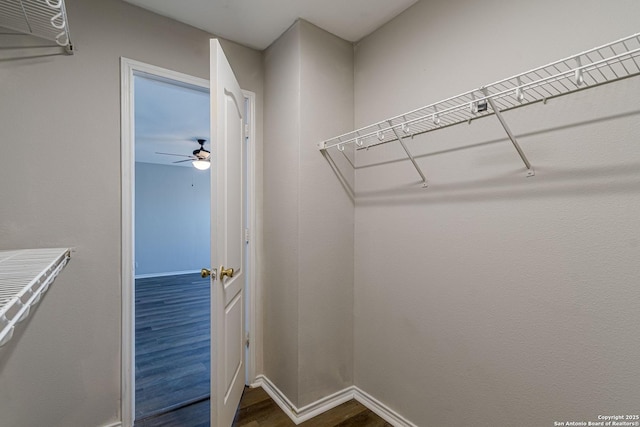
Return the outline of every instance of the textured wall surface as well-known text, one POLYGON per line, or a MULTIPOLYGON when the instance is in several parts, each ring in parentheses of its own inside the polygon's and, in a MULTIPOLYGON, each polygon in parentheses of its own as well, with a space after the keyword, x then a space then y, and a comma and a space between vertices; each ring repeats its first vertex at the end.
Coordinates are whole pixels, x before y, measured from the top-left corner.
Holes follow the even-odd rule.
POLYGON ((264 240, 266 248, 264 262, 265 279, 264 284, 264 373, 292 402, 297 403, 298 387, 298 286, 300 275, 298 262, 299 250, 298 238, 299 228, 298 214, 299 196, 298 190, 299 168, 299 143, 300 127, 298 116, 300 93, 300 44, 299 27, 293 26, 264 52, 265 86, 265 142, 264 163, 264 240))
MULTIPOLYGON (((120 419, 120 331, 121 325, 120 215, 120 60, 122 56, 208 79, 209 41, 211 35, 116 0, 69 0, 66 7, 76 51, 74 56, 23 56, 42 54, 41 50, 11 53, 16 59, 0 61, 0 136, 2 145, 0 159, 0 249, 71 246, 76 248, 71 263, 54 284, 26 324, 21 325, 11 343, 0 350, 0 423, 4 427, 44 426, 56 427, 105 425, 120 419)), ((257 93, 258 113, 262 111, 262 58, 259 52, 226 42, 223 46, 243 88, 257 93)), ((261 140, 261 120, 258 116, 258 145, 261 140)), ((3 43, 16 43, 3 37, 3 43)))
MULTIPOLYGON (((393 144, 357 154, 355 220, 353 210, 354 175, 341 155, 325 159, 314 147, 320 139, 433 102, 638 31, 638 1, 503 1, 439 0, 421 2, 358 44, 353 59, 350 46, 301 20, 263 54, 231 43, 222 43, 242 87, 257 93, 257 155, 261 159, 263 68, 265 79, 264 248, 265 374, 299 407, 353 383, 421 426, 548 426, 556 420, 594 420, 598 414, 637 412, 640 344, 636 317, 640 274, 640 187, 639 108, 640 76, 504 114, 536 169, 536 178, 524 178, 524 167, 493 117, 422 136, 409 143, 430 180, 430 189, 420 189, 416 173, 393 144)), ((0 249, 74 245, 73 260, 10 344, 0 349, 0 410, 2 426, 100 426, 120 419, 120 137, 119 60, 122 56, 206 78, 208 71, 208 34, 115 0, 68 0, 68 13, 77 54, 0 61, 0 124, 2 143, 0 162, 0 249)), ((258 188, 258 214, 261 218, 262 188, 258 188)))
MULTIPOLYGON (((265 146, 270 147, 265 153, 265 242, 266 250, 265 311, 265 374, 298 408, 352 384, 353 360, 353 224, 354 206, 350 193, 336 177, 329 163, 316 147, 317 142, 331 134, 345 132, 353 126, 353 50, 350 44, 301 19, 265 52, 265 146)), ((347 181, 353 185, 353 171, 349 171, 347 181)))
MULTIPOLYGON (((640 223, 637 216, 640 211, 640 104, 635 94, 640 93, 640 76, 504 114, 536 170, 536 178, 524 178, 524 166, 494 117, 423 135, 408 143, 432 184, 425 190, 419 186, 419 176, 395 144, 357 153, 356 191, 355 384, 422 426, 551 426, 555 420, 596 420, 597 414, 636 413, 640 399, 638 354, 640 345, 636 303, 640 300, 640 223)), ((356 49, 356 125, 363 125, 416 108, 637 32, 640 6, 639 2, 555 1, 525 2, 445 0, 420 2, 360 43, 356 49)))
MULTIPOLYGON (((299 316, 300 322, 299 355, 300 371, 299 406, 304 406, 353 384, 353 331, 354 203, 349 189, 344 187, 316 146, 319 141, 331 135, 343 133, 353 128, 353 45, 305 21, 300 21, 301 46, 300 107, 300 178, 299 182, 300 262, 299 316)), ((344 164, 345 160, 340 156, 334 160, 338 164, 344 164)), ((353 172, 347 174, 346 181, 353 182, 353 172)))

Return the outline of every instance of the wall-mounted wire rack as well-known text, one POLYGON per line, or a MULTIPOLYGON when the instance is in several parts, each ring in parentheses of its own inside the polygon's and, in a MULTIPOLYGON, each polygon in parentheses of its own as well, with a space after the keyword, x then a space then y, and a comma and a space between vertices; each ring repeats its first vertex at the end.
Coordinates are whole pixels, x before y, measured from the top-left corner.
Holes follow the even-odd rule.
POLYGON ((73 46, 71 39, 64 0, 0 0, 0 27, 4 27, 25 34, 29 34, 46 40, 51 41, 64 48, 65 52, 69 54, 73 54, 73 46))
POLYGON ((495 115, 500 122, 526 167, 528 176, 532 176, 536 173, 501 113, 516 108, 567 94, 640 74, 640 32, 627 37, 571 56, 566 58, 458 95, 323 141, 318 144, 320 151, 335 148, 343 153, 346 145, 355 143, 357 151, 396 141, 400 143, 426 186, 427 179, 403 140, 407 138, 484 117, 495 115))
POLYGON ((16 324, 28 316, 32 307, 38 303, 51 284, 67 264, 70 259, 71 250, 67 248, 54 248, 52 249, 32 249, 0 251, 0 347, 6 344, 12 337, 16 324))

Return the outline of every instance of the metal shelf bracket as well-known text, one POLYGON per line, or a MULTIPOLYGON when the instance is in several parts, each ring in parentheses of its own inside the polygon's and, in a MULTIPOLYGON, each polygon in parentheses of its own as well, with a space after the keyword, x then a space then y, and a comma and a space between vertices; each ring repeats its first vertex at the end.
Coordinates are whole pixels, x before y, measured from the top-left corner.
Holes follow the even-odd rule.
MULTIPOLYGON (((486 99, 499 121, 526 167, 527 171, 526 176, 529 177, 535 176, 535 172, 532 166, 507 123, 498 107, 497 107, 492 99, 489 97, 486 99)), ((484 87, 482 90, 486 96, 487 92, 484 87)), ((522 92, 518 92, 516 95, 517 98, 522 92)))
MULTIPOLYGON (((390 121, 389 124, 399 142, 421 178, 423 182, 422 187, 424 188, 428 187, 428 182, 424 174, 411 153, 407 147, 403 139, 404 137, 400 135, 396 128, 395 128, 390 121)), ((409 127, 405 122, 402 126, 403 133, 409 134, 409 127)))
POLYGON ((390 142, 399 141, 426 186, 427 180, 403 141, 406 136, 415 136, 464 123, 468 123, 495 114, 525 165, 527 170, 526 176, 535 176, 534 170, 504 118, 502 113, 509 110, 523 107, 538 102, 545 104, 551 99, 626 78, 640 75, 640 32, 631 35, 519 74, 481 87, 363 127, 323 141, 318 144, 318 149, 324 151, 334 148, 343 150, 346 145, 354 143, 356 151, 369 149, 390 142))

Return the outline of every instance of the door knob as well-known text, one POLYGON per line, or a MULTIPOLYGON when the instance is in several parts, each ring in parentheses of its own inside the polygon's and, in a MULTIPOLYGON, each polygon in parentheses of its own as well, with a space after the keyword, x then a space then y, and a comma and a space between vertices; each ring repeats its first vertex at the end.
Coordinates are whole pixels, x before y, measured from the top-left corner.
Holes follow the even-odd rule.
POLYGON ((216 278, 216 269, 213 269, 213 271, 210 270, 205 268, 202 268, 201 271, 201 277, 204 278, 211 276, 214 281, 216 278))
POLYGON ((221 266, 220 269, 220 277, 221 281, 225 276, 231 278, 233 277, 234 273, 234 269, 232 268, 225 269, 224 266, 221 266))

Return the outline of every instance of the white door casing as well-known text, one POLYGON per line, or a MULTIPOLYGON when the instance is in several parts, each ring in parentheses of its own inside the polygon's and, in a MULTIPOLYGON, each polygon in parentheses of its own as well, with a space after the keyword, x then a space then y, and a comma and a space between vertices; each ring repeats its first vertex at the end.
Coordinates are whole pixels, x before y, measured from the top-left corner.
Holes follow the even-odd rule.
MULTIPOLYGON (((134 423, 135 402, 134 349, 134 263, 134 232, 133 228, 134 206, 134 93, 133 89, 134 73, 180 84, 210 89, 209 81, 172 70, 122 57, 121 62, 121 153, 122 233, 121 237, 122 265, 122 322, 121 361, 122 365, 121 378, 121 410, 123 427, 132 427, 134 423)), ((247 363, 248 378, 252 380, 256 377, 256 365, 261 358, 259 346, 253 344, 261 342, 260 323, 255 321, 261 308, 256 302, 259 298, 260 290, 256 279, 258 259, 257 247, 259 239, 258 234, 252 234, 249 253, 250 262, 244 266, 249 279, 246 290, 248 302, 246 306, 248 322, 252 334, 252 345, 248 347, 249 359, 254 363, 247 363)), ((256 219, 255 196, 256 189, 255 166, 259 161, 255 148, 255 93, 245 91, 244 96, 250 103, 249 115, 250 119, 249 128, 248 162, 247 192, 249 196, 247 208, 250 229, 255 230, 256 219)), ((212 170, 211 176, 216 176, 212 170)), ((213 186, 212 193, 216 193, 213 186)))
POLYGON ((212 276, 211 307, 211 427, 231 427, 245 385, 244 316, 245 249, 243 204, 245 199, 243 164, 244 136, 244 96, 218 41, 212 38, 210 45, 211 154, 214 170, 211 174, 212 185, 211 210, 211 268, 218 268, 217 277, 212 276), (230 277, 223 277, 223 270, 234 269, 230 277))

